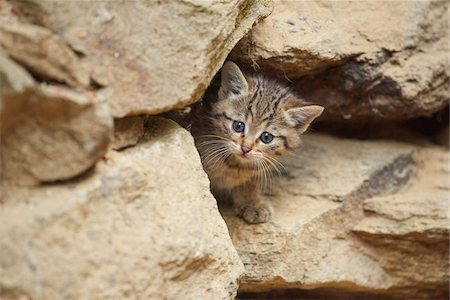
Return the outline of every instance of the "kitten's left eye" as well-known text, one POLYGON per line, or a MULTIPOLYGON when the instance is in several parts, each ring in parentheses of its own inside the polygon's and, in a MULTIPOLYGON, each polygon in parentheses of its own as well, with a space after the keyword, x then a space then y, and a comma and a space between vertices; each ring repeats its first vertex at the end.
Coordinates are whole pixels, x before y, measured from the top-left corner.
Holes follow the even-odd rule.
POLYGON ((266 144, 271 143, 274 138, 275 137, 271 134, 267 132, 263 132, 260 136, 260 140, 264 143, 266 144))

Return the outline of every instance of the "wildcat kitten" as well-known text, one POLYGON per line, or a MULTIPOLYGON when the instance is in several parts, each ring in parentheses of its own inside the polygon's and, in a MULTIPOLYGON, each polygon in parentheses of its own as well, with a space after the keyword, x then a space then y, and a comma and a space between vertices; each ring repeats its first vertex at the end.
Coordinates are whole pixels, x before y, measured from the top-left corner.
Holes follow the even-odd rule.
POLYGON ((235 213, 249 223, 259 223, 266 222, 270 219, 272 210, 268 203, 264 202, 258 183, 265 180, 269 175, 270 169, 278 169, 278 158, 299 145, 301 134, 305 132, 312 121, 322 113, 323 107, 315 105, 308 105, 291 93, 289 89, 272 80, 267 79, 260 75, 244 75, 235 63, 227 61, 221 71, 221 83, 217 101, 200 113, 200 117, 192 124, 192 129, 204 168, 210 179, 212 191, 230 193, 233 200, 235 213))

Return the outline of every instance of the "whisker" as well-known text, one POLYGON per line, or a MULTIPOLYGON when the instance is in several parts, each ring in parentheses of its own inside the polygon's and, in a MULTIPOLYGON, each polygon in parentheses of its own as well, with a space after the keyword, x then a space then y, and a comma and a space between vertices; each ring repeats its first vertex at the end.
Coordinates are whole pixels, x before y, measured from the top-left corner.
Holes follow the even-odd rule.
POLYGON ((273 156, 267 154, 264 156, 271 160, 284 170, 285 170, 285 169, 284 165, 273 156))
POLYGON ((271 156, 266 154, 267 155, 258 155, 257 157, 264 160, 265 161, 271 166, 271 168, 275 170, 279 176, 282 176, 284 171, 286 171, 284 165, 279 162, 278 160, 271 156))
POLYGON ((225 146, 221 146, 221 147, 214 148, 206 150, 204 154, 203 152, 202 159, 203 163, 207 166, 214 169, 216 165, 221 163, 230 155, 229 150, 229 148, 225 146))
POLYGON ((224 148, 225 147, 219 147, 217 148, 213 148, 207 149, 207 150, 200 154, 202 158, 205 162, 206 163, 211 156, 214 156, 221 152, 224 148))

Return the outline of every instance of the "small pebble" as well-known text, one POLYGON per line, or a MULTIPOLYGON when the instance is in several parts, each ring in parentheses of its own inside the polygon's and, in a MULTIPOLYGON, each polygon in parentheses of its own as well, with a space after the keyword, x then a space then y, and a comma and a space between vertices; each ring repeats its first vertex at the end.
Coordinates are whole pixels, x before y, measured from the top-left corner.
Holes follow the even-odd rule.
POLYGON ((289 19, 285 22, 290 25, 295 25, 295 21, 291 19, 289 19))
POLYGON ((295 33, 299 31, 296 29, 291 29, 290 28, 289 33, 295 33))
POLYGON ((305 21, 307 21, 308 17, 304 15, 302 15, 301 17, 300 15, 300 20, 305 21))

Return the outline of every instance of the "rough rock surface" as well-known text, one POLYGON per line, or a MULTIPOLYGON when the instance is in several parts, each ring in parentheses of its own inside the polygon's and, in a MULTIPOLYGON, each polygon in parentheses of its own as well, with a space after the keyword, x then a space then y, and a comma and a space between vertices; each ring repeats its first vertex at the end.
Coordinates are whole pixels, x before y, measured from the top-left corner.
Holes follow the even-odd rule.
POLYGON ((322 118, 335 119, 365 118, 369 117, 378 118, 403 119, 428 115, 448 105, 449 76, 448 47, 449 28, 448 1, 276 1, 273 12, 270 16, 254 27, 248 36, 240 41, 231 55, 232 59, 244 65, 256 67, 293 81, 296 89, 308 99, 328 106, 322 118))
POLYGON ((138 116, 132 116, 114 120, 114 136, 111 147, 115 150, 119 150, 128 147, 136 145, 143 136, 144 134, 144 122, 142 117, 138 116))
POLYGON ((218 211, 216 202, 209 191, 209 183, 203 170, 191 136, 183 129, 172 122, 156 118, 151 123, 144 139, 137 145, 119 152, 110 151, 107 160, 100 162, 92 173, 70 183, 49 185, 28 189, 2 186, 4 196, 0 210, 0 237, 0 299, 119 299, 233 299, 237 289, 237 280, 243 272, 243 266, 232 244, 225 224, 218 211))
POLYGON ((66 43, 66 42, 57 35, 45 28, 31 24, 23 23, 9 16, 0 15, 0 50, 8 55, 15 60, 45 79, 52 79, 60 82, 64 82, 73 86, 87 86, 89 83, 89 75, 78 57, 66 43))
POLYGON ((0 97, 0 118, 1 122, 0 131, 0 165, 2 180, 9 181, 15 184, 32 185, 43 182, 68 179, 79 175, 94 165, 96 161, 106 153, 113 130, 113 121, 106 103, 98 100, 93 94, 76 92, 61 86, 33 85, 31 77, 16 64, 17 70, 21 70, 22 76, 16 78, 16 86, 10 85, 10 88, 3 88, 0 97), (17 87, 17 82, 25 82, 17 87))
POLYGON ((231 0, 221 1, 128 1, 110 2, 51 1, 31 0, 14 3, 20 11, 25 12, 31 22, 44 26, 59 34, 83 59, 90 71, 91 77, 98 85, 105 87, 103 91, 109 99, 114 117, 143 113, 155 114, 175 108, 182 107, 199 99, 233 47, 252 26, 256 22, 271 12, 271 0, 258 1, 254 0, 244 1, 231 0))
POLYGON ((10 59, 6 56, 0 53, 0 95, 7 92, 20 92, 34 84, 34 81, 31 75, 18 64, 10 59))
POLYGON ((383 295, 418 298, 441 297, 448 293, 449 231, 447 216, 449 184, 447 180, 449 175, 447 152, 442 149, 424 149, 398 143, 375 141, 354 141, 319 135, 305 136, 303 145, 295 154, 286 160, 287 172, 273 187, 269 199, 274 204, 275 214, 273 220, 266 224, 252 226, 235 217, 230 209, 224 208, 223 213, 234 243, 247 270, 239 289, 244 292, 255 292, 290 288, 305 289, 332 289, 372 296, 383 295))

